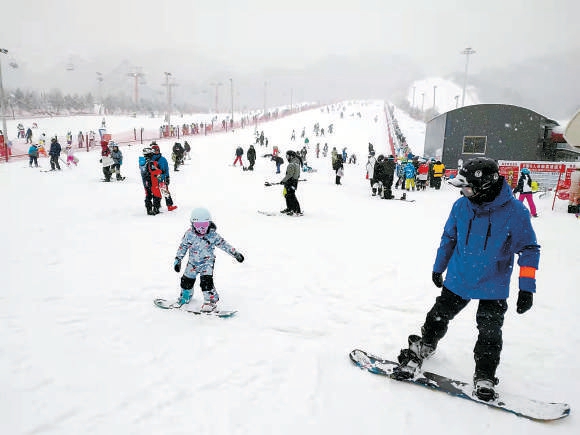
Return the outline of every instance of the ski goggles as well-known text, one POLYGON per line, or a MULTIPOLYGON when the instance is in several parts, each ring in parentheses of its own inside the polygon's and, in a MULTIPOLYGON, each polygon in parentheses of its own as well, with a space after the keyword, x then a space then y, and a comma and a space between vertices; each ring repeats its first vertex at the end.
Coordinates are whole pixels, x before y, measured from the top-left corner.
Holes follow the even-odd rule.
POLYGON ((210 223, 208 222, 193 222, 193 224, 192 224, 195 231, 200 234, 206 234, 209 228, 210 223))

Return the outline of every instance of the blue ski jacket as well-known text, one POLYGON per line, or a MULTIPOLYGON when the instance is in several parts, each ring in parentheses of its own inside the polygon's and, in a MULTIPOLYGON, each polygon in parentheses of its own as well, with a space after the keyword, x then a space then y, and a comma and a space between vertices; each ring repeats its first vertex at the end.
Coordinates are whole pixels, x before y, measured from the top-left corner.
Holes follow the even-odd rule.
MULTIPOLYGON (((519 255, 518 262, 519 268, 526 267, 538 269, 540 250, 527 208, 519 201, 514 198, 510 187, 504 179, 500 194, 491 202, 478 205, 463 196, 454 203, 444 229, 432 271, 441 273, 447 270, 443 286, 464 299, 476 299, 495 300, 508 298, 510 281, 513 268, 515 254, 519 255)), ((535 278, 519 277, 519 289, 535 293, 535 278)))
POLYGON ((158 161, 159 169, 161 169, 162 173, 159 178, 159 181, 167 182, 169 178, 169 166, 166 158, 164 157, 160 154, 153 154, 152 158, 150 158, 154 161, 158 161))

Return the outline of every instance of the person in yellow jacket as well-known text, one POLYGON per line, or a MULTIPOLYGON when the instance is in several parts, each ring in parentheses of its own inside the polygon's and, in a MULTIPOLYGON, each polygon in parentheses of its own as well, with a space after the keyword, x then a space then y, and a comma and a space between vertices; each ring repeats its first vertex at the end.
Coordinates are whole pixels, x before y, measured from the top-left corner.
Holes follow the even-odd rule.
POLYGON ((437 160, 433 166, 433 178, 434 186, 436 190, 439 190, 441 186, 441 181, 443 176, 445 172, 445 165, 439 160, 437 160))

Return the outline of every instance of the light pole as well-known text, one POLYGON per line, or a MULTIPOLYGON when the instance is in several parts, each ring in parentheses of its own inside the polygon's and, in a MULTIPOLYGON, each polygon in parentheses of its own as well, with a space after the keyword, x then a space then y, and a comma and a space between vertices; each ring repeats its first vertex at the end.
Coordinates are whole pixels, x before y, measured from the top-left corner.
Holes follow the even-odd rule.
POLYGON ((219 83, 210 83, 210 86, 214 86, 215 88, 215 112, 217 115, 218 111, 218 88, 223 85, 221 82, 217 82, 219 83))
MULTIPOLYGON (((8 133, 6 123, 6 104, 4 91, 3 84, 1 66, 1 59, 0 61, 0 103, 2 114, 1 113, 2 119, 2 133, 4 137, 5 153, 5 158, 8 162, 8 133)), ((9 50, 0 47, 0 54, 7 54, 9 50)))
POLYGON ((102 73, 98 72, 96 72, 98 85, 98 89, 99 107, 99 115, 101 112, 101 108, 105 109, 104 108, 103 106, 102 95, 102 87, 103 77, 102 73))
POLYGON ((466 57, 465 70, 463 87, 462 98, 462 107, 464 107, 465 103, 465 97, 467 78, 468 70, 469 56, 476 53, 477 52, 470 47, 469 47, 464 50, 460 53, 465 55, 466 57))
POLYGON ((268 82, 266 81, 264 81, 264 101, 263 116, 265 121, 266 115, 266 110, 267 92, 267 86, 268 82))
POLYGON ((234 96, 233 79, 231 78, 229 79, 230 83, 231 99, 231 120, 233 126, 234 118, 234 96))
POLYGON ((454 97, 456 102, 455 108, 457 109, 458 107, 458 103, 459 95, 457 95, 454 97))
POLYGON ((436 93, 437 85, 434 85, 433 88, 433 112, 435 112, 436 102, 436 93))
POLYGON ((421 92, 422 97, 422 101, 421 112, 425 111, 424 110, 424 105, 425 95, 424 91, 422 94, 421 92))
POLYGON ((162 86, 166 86, 167 104, 167 110, 166 119, 167 125, 171 126, 170 122, 170 118, 172 109, 172 87, 177 86, 177 84, 173 83, 169 83, 169 78, 172 77, 172 73, 168 72, 164 72, 165 78, 166 78, 165 82, 162 86))

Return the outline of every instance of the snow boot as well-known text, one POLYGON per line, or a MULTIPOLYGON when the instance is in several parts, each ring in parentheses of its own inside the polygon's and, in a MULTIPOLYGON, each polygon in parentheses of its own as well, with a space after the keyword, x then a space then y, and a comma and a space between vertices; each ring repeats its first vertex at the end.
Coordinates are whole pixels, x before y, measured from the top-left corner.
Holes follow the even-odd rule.
POLYGON ((435 346, 423 343, 421 337, 417 335, 410 335, 408 338, 408 344, 410 346, 406 349, 402 349, 398 359, 400 365, 393 371, 393 376, 398 379, 410 379, 420 370, 423 360, 429 357, 435 350, 435 346))
POLYGON ((497 397, 495 391, 495 386, 498 382, 498 379, 494 377, 483 376, 476 374, 474 377, 474 392, 475 396, 481 400, 485 401, 489 401, 494 399, 497 397))
POLYGON ((406 193, 403 193, 401 197, 400 196, 400 200, 406 200, 406 193))
POLYGON ((187 304, 191 301, 193 294, 194 293, 190 290, 185 289, 181 289, 180 298, 179 296, 178 303, 181 305, 187 304))
POLYGON ((211 312, 217 309, 217 303, 219 300, 219 295, 215 289, 209 291, 203 291, 204 302, 199 311, 206 312, 211 312))
POLYGON ((172 211, 178 208, 177 207, 176 205, 171 205, 167 207, 168 209, 168 211, 172 211))

